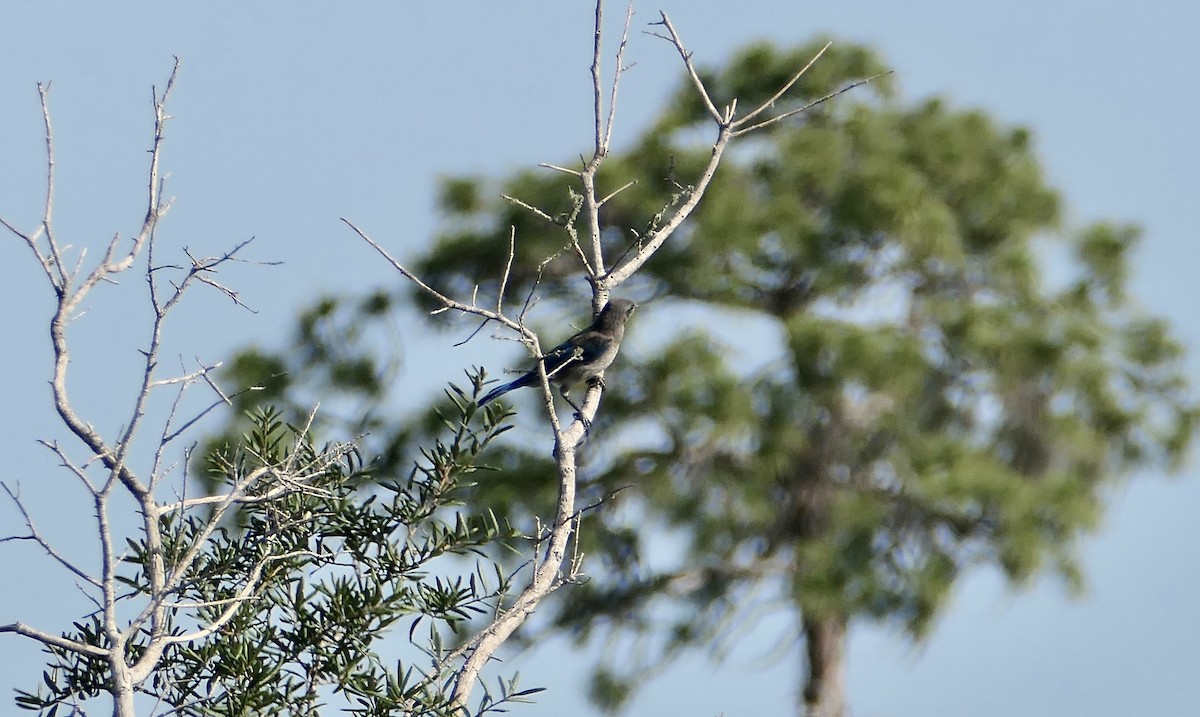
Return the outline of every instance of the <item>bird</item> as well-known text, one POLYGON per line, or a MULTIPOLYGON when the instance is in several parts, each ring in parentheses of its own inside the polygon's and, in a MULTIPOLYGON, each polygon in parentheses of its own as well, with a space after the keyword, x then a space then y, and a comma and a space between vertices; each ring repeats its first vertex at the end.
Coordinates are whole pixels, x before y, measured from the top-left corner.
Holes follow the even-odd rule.
MULTIPOLYGON (((550 381, 558 385, 560 392, 576 411, 581 410, 569 399, 568 392, 572 385, 586 381, 592 381, 612 363, 616 356, 625 331, 625 324, 637 306, 635 302, 626 299, 614 298, 607 303, 589 327, 577 333, 543 356, 542 361, 550 381)), ((536 368, 523 374, 515 380, 495 388, 477 401, 481 407, 501 396, 518 388, 541 385, 536 368)))

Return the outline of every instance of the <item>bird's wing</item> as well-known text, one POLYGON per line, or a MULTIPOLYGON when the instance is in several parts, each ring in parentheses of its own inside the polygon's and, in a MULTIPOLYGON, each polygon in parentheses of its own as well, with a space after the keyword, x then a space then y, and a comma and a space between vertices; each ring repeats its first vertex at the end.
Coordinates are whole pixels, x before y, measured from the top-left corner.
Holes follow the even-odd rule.
POLYGON ((604 352, 606 343, 604 336, 597 332, 588 330, 577 334, 561 344, 546 355, 545 364, 548 372, 552 372, 560 369, 568 363, 579 362, 587 363, 595 360, 604 352))
POLYGON ((580 350, 580 360, 585 363, 591 363, 598 359, 607 349, 611 342, 611 338, 601 332, 593 331, 588 331, 578 337, 576 344, 580 350))

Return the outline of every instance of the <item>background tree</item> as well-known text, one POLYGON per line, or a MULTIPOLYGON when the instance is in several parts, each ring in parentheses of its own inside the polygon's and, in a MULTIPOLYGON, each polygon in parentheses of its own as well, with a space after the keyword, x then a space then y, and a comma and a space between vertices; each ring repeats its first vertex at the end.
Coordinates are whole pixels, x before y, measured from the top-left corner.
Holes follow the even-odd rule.
MULTIPOLYGON (((894 621, 921 637, 965 568, 994 563, 1017 585, 1048 568, 1076 586, 1081 579, 1074 557, 1079 538, 1098 524, 1106 488, 1141 468, 1173 468, 1190 441, 1196 410, 1179 369, 1181 351, 1163 321, 1140 312, 1125 291, 1129 254, 1139 238, 1136 227, 1113 224, 1063 228, 1060 195, 1043 181, 1028 130, 1001 126, 981 112, 954 109, 941 100, 904 103, 882 82, 861 94, 775 124, 738 146, 712 181, 707 200, 634 280, 636 299, 652 298, 638 322, 667 337, 640 358, 624 355, 583 453, 586 482, 604 496, 619 491, 639 527, 601 520, 581 537, 593 579, 560 596, 552 624, 585 640, 596 628, 619 629, 642 643, 649 664, 699 646, 730 643, 766 606, 796 616, 788 642, 805 651, 807 670, 797 681, 808 714, 839 715, 844 709, 842 670, 846 627, 855 619, 894 621), (646 561, 652 537, 666 532, 688 546, 675 565, 646 561)), ((449 227, 415 271, 457 295, 494 291, 506 265, 511 230, 520 238, 507 280, 511 290, 554 302, 574 302, 586 294, 560 230, 581 221, 570 182, 552 173, 520 172, 504 180, 447 179, 441 199, 449 227)), ((603 193, 638 183, 604 204, 597 216, 611 257, 636 253, 688 195, 712 152, 700 130, 709 110, 687 82, 662 115, 626 152, 610 155, 598 179, 603 193)), ((698 73, 715 106, 762 103, 822 45, 789 50, 758 44, 739 53, 726 67, 698 73)), ((478 486, 476 499, 514 520, 543 511, 545 495, 526 486, 552 481, 544 451, 513 443, 500 476, 478 486)), ((839 45, 828 51, 764 120, 804 106, 850 80, 882 71, 883 63, 865 48, 839 45)), ((592 697, 616 709, 648 670, 625 659, 598 667, 592 697)), ((396 455, 430 423, 421 417, 378 431, 386 453, 396 455)), ((304 395, 305 374, 285 358, 255 355, 253 361, 289 370, 292 395, 304 395)), ((363 314, 335 301, 321 317, 331 326, 359 324, 363 314)), ((374 295, 369 316, 380 317, 400 296, 374 295)), ((342 358, 363 359, 370 347, 341 345, 342 358)))

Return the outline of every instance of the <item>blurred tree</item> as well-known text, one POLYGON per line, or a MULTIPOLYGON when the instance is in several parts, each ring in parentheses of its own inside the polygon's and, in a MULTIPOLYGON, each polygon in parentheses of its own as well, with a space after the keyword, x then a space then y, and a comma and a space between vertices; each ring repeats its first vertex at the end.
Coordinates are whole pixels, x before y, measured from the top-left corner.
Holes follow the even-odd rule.
MULTIPOLYGON (((803 649, 807 669, 797 682, 807 715, 844 714, 843 655, 847 627, 855 619, 893 621, 922 637, 964 568, 993 563, 1017 585, 1047 567, 1077 586, 1076 541, 1099 522, 1106 488, 1140 469, 1173 467, 1187 448, 1197 410, 1180 371, 1181 349, 1162 320, 1138 312, 1126 291, 1128 256, 1140 234, 1131 226, 1100 224, 1075 231, 1060 227, 1061 197, 1044 182, 1027 129, 1004 127, 980 111, 961 111, 939 100, 901 103, 884 81, 771 127, 731 149, 698 211, 622 293, 651 301, 632 330, 632 346, 609 373, 606 408, 592 428, 583 478, 603 495, 617 490, 631 524, 604 512, 581 537, 593 580, 559 593, 551 625, 585 640, 602 628, 638 641, 642 660, 607 661, 597 669, 591 697, 606 709, 618 710, 651 667, 692 648, 711 646, 718 657, 771 606, 796 617, 784 644, 803 649), (685 549, 667 556, 652 547, 665 534, 685 549)), ((454 296, 493 295, 507 258, 510 226, 518 239, 509 285, 515 297, 535 289, 542 302, 571 302, 591 296, 574 255, 562 247, 562 223, 575 220, 575 195, 562 174, 521 172, 499 182, 460 177, 444 180, 441 201, 448 227, 418 264, 417 273, 454 296), (545 210, 552 222, 496 195, 504 193, 545 210)), ((610 267, 655 227, 708 159, 704 106, 688 84, 629 150, 609 156, 600 179, 612 190, 637 181, 600 209, 610 267)), ((365 341, 366 326, 414 297, 374 293, 367 301, 331 299, 304 315, 294 348, 279 355, 248 352, 238 368, 245 383, 287 374, 274 397, 306 407, 313 383, 367 399, 384 396, 386 353, 365 341)), ((724 68, 700 73, 718 107, 736 98, 745 107, 769 98, 821 45, 784 50, 760 43, 738 53, 724 68)), ((542 450, 509 444, 502 474, 477 485, 474 500, 513 522, 544 511, 552 498, 552 465, 542 450)), ((782 115, 884 65, 866 48, 840 44, 827 52, 774 111, 782 115)), ((389 421, 379 409, 369 418, 377 451, 397 458, 434 424, 428 415, 389 421)))

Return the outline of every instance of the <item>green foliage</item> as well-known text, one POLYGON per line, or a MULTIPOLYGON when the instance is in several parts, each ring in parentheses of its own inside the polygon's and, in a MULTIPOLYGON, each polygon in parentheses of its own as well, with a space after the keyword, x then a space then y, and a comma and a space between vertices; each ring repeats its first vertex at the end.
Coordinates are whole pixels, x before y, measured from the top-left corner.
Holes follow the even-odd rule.
MULTIPOLYGON (((754 614, 753 593, 799 616, 796 641, 817 621, 887 620, 923 636, 962 572, 977 564, 997 565, 1016 585, 1049 568, 1077 586, 1081 578, 1073 556, 1080 536, 1099 525, 1106 488, 1140 469, 1175 466, 1191 440, 1197 412, 1180 369, 1181 349, 1162 320, 1139 311, 1126 294, 1129 253, 1140 235, 1135 227, 1101 223, 1075 231, 1061 227, 1061 197, 1044 182, 1030 132, 937 100, 901 104, 885 82, 778 125, 730 149, 700 208, 622 293, 652 297, 630 341, 649 323, 667 327, 641 356, 627 351, 608 374, 603 410, 591 430, 583 476, 590 488, 620 494, 639 518, 637 529, 613 523, 599 510, 581 537, 594 579, 561 595, 553 625, 586 640, 598 628, 623 630, 649 644, 647 663, 668 659, 685 649, 737 637, 739 616, 754 614), (1064 276, 1044 277, 1039 246, 1068 243, 1077 259, 1064 276), (674 565, 646 553, 657 530, 687 546, 674 565), (675 310, 705 308, 705 331, 671 333, 675 310), (749 324, 770 326, 767 339, 740 330, 749 324)), ((426 281, 453 296, 495 293, 507 256, 510 226, 518 239, 508 295, 524 296, 536 282, 543 301, 574 301, 588 290, 558 224, 572 217, 573 191, 560 174, 519 172, 501 181, 447 179, 442 196, 447 228, 416 268, 426 281), (497 196, 516 196, 560 221, 547 222, 497 196)), ((638 181, 601 208, 609 266, 662 222, 709 156, 702 106, 685 82, 673 103, 628 152, 607 157, 599 194, 638 181)), ((761 43, 739 53, 722 69, 701 72, 715 101, 747 107, 770 95, 820 44, 785 51, 761 43)), ((497 461, 503 472, 471 497, 515 520, 542 511, 539 496, 512 488, 550 470, 547 457, 512 445, 497 461)), ((885 65, 864 47, 832 47, 775 113, 805 104, 885 65)), ((591 695, 610 710, 625 701, 648 665, 627 663, 598 672, 591 695)), ((428 429, 420 417, 387 433, 400 446, 428 429)))
MULTIPOLYGON (((451 409, 442 416, 442 427, 405 476, 379 472, 376 465, 362 466, 353 447, 333 444, 318 448, 306 429, 285 423, 274 408, 258 409, 247 416, 249 428, 239 441, 210 454, 208 471, 218 495, 256 475, 238 503, 237 525, 223 525, 207 538, 206 528, 221 515, 210 510, 168 511, 161 517, 162 555, 169 571, 186 570, 181 590, 170 596, 162 632, 183 636, 234 613, 214 635, 201 634, 168 645, 158 669, 140 690, 182 715, 317 715, 329 702, 354 715, 449 714, 447 686, 454 667, 453 642, 462 639, 473 620, 488 617, 511 588, 513 575, 496 563, 479 557, 486 546, 509 542, 518 536, 490 511, 466 509, 460 498, 479 472, 489 470, 479 459, 494 439, 508 429, 503 412, 476 410, 475 402, 484 377, 473 374, 471 394, 453 385, 446 393, 451 409), (413 647, 397 665, 384 664, 377 652, 382 639, 405 634, 413 647)), ((36 691, 19 693, 18 705, 48 714, 104 692, 109 678, 106 662, 51 648, 54 665, 36 691)), ((148 567, 152 558, 145 541, 130 541, 119 580, 133 598, 152 594, 148 567)), ((516 690, 515 677, 486 692, 475 715, 523 700, 539 690, 516 690)), ((98 614, 77 622, 69 637, 92 645, 106 645, 98 614)), ((141 654, 154 636, 144 632, 130 640, 129 654, 141 654)))

